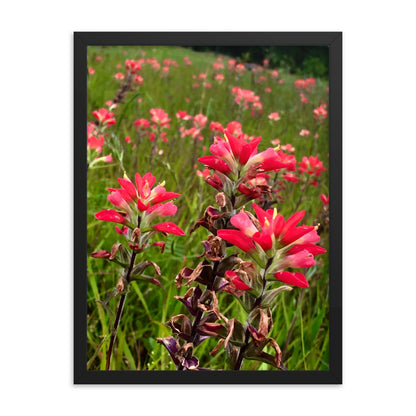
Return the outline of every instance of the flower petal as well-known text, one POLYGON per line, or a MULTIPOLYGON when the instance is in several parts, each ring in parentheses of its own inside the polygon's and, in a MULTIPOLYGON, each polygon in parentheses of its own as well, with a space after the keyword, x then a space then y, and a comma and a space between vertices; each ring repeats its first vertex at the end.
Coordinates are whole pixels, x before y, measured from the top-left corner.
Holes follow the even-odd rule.
POLYGON ((248 216, 245 212, 241 212, 231 217, 231 224, 235 227, 239 229, 246 235, 249 237, 253 237, 251 236, 259 231, 257 229, 254 225, 248 216))
POLYGON ((245 252, 249 252, 256 251, 255 245, 252 240, 245 235, 245 234, 240 231, 236 230, 218 230, 217 235, 221 238, 236 246, 245 252))
POLYGON ((227 163, 226 163, 222 160, 214 156, 204 156, 200 158, 199 157, 198 161, 203 164, 222 173, 226 174, 231 172, 231 170, 227 163))
POLYGON ((106 209, 108 210, 103 210, 95 214, 95 218, 99 220, 112 222, 119 223, 125 223, 126 221, 123 215, 122 215, 118 212, 112 209, 106 209))
POLYGON ((274 274, 277 280, 281 281, 281 282, 294 286, 306 288, 310 286, 309 285, 305 277, 302 273, 297 272, 293 273, 285 271, 281 272, 278 272, 274 274))
POLYGON ((160 232, 182 236, 186 234, 184 232, 181 228, 175 224, 171 222, 164 222, 166 223, 161 223, 153 226, 153 229, 160 232))

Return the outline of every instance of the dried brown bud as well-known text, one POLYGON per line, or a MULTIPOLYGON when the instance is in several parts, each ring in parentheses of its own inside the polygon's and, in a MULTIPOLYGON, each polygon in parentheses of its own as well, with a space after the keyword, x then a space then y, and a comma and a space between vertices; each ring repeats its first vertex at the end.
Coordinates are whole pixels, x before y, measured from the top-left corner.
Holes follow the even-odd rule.
POLYGON ((248 211, 245 211, 246 215, 247 214, 251 221, 260 233, 262 229, 261 226, 261 225, 258 219, 252 214, 248 211))
POLYGON ((218 206, 222 208, 226 206, 226 197, 224 193, 222 192, 221 192, 216 195, 216 202, 218 206))
POLYGON ((139 228, 135 228, 133 231, 131 238, 131 239, 133 242, 137 242, 140 241, 141 231, 139 228))
POLYGON ((221 260, 223 255, 223 251, 222 247, 223 243, 221 238, 217 236, 211 235, 209 235, 207 239, 207 240, 202 242, 204 246, 204 252, 200 257, 204 256, 205 255, 209 260, 214 261, 219 261, 221 260))
POLYGON ((122 275, 119 280, 116 286, 116 289, 118 293, 119 294, 125 290, 125 279, 122 275))
POLYGON ((123 244, 117 243, 119 244, 115 244, 112 246, 111 253, 109 259, 112 260, 115 258, 117 253, 119 249, 122 245, 123 244))

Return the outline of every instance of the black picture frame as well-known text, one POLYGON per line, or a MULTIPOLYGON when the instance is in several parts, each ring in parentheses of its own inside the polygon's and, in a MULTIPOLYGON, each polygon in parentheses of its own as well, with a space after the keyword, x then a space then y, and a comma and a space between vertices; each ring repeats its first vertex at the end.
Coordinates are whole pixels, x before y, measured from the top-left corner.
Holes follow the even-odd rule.
POLYGON ((74 380, 74 384, 342 384, 342 32, 74 32, 74 39, 74 380), (330 248, 329 325, 329 371, 181 371, 87 371, 87 341, 86 337, 87 295, 87 246, 86 242, 87 220, 86 180, 87 176, 87 149, 85 145, 87 134, 87 46, 94 45, 226 45, 327 46, 329 50, 329 132, 330 136, 329 151, 329 192, 331 196, 330 217, 331 228, 329 236, 330 248))

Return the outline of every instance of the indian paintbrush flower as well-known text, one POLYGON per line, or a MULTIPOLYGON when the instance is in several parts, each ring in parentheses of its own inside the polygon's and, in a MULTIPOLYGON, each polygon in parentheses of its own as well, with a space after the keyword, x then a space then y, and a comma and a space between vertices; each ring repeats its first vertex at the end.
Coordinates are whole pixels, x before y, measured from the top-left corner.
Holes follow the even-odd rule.
POLYGON ((272 275, 280 281, 297 286, 301 285, 308 286, 307 281, 301 273, 294 274, 283 269, 290 268, 307 268, 315 265, 314 255, 325 253, 325 249, 314 244, 320 239, 314 226, 297 225, 305 215, 304 211, 297 212, 287 220, 274 209, 265 211, 253 202, 257 218, 250 214, 243 211, 231 217, 230 224, 237 229, 224 229, 216 231, 218 236, 246 252, 262 267, 267 269, 267 274, 272 275))

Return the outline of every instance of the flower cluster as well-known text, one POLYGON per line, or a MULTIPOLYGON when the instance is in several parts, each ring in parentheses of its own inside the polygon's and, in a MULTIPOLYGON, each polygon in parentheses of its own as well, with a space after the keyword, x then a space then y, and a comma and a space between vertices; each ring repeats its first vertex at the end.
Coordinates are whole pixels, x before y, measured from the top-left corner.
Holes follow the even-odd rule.
POLYGON ((145 230, 180 235, 184 235, 184 231, 175 224, 171 222, 165 222, 150 226, 151 222, 159 217, 174 215, 178 208, 171 202, 165 202, 181 195, 173 192, 167 192, 162 183, 152 188, 156 179, 151 173, 146 173, 143 177, 138 173, 135 174, 135 184, 127 177, 117 179, 122 188, 109 188, 110 193, 107 198, 117 209, 108 209, 98 212, 95 216, 98 220, 107 221, 122 224, 123 228, 116 227, 116 231, 121 234, 127 234, 139 227, 145 230))
POLYGON ((240 108, 247 109, 251 106, 252 113, 261 112, 263 108, 259 96, 255 94, 253 90, 242 89, 238 87, 234 87, 231 92, 235 97, 235 103, 239 104, 240 108))
POLYGON ((228 229, 218 230, 217 235, 226 241, 238 247, 250 255, 261 267, 266 268, 268 274, 285 283, 296 286, 308 287, 308 283, 303 273, 285 271, 286 268, 307 268, 315 265, 314 255, 325 253, 325 249, 314 244, 320 239, 315 226, 297 226, 305 214, 305 210, 294 214, 286 220, 276 209, 265 211, 253 202, 257 218, 247 212, 243 211, 231 217, 231 225, 237 229, 228 229))

